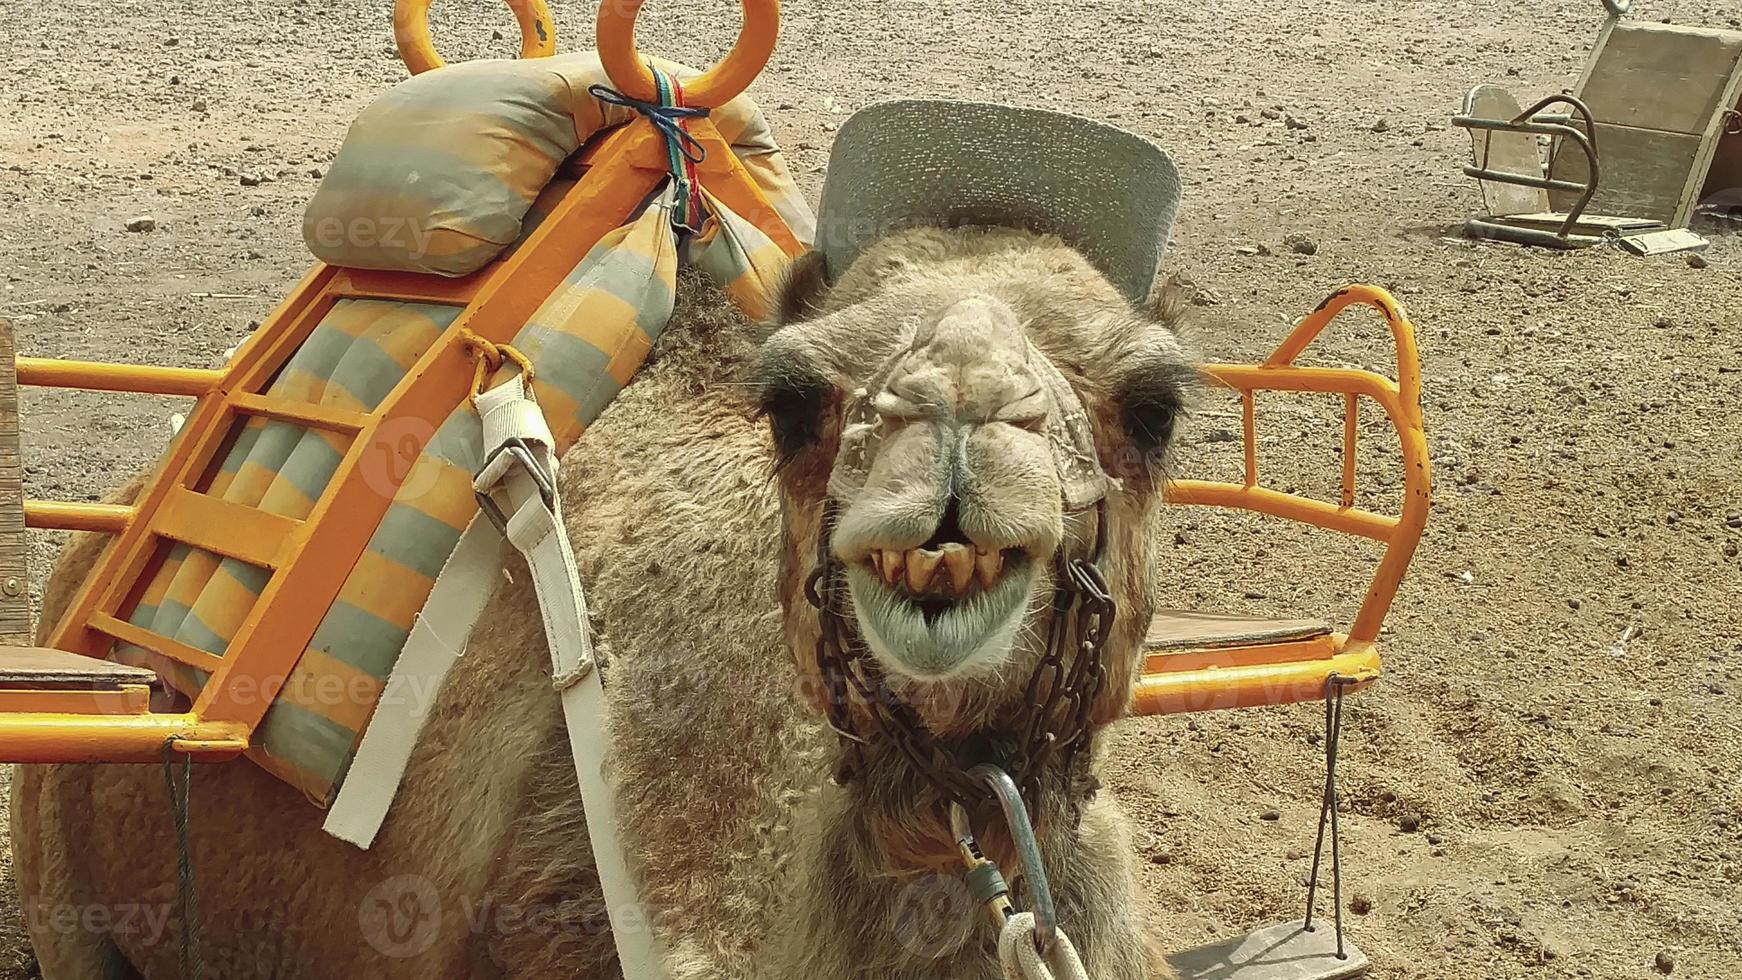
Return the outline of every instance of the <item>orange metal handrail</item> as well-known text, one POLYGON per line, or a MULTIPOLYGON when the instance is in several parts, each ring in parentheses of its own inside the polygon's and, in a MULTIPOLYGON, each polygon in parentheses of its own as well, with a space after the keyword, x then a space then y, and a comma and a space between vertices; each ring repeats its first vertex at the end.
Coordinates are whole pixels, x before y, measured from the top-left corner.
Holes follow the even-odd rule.
MULTIPOLYGON (((744 22, 733 48, 721 62, 683 85, 685 103, 692 106, 718 108, 748 89, 774 52, 779 26, 779 0, 740 0, 744 22)), ((597 20, 598 55, 613 85, 626 96, 647 101, 656 100, 656 81, 634 41, 635 20, 645 0, 609 0, 600 4, 597 20)))
POLYGON ((1176 479, 1169 485, 1167 497, 1170 503, 1231 507, 1263 513, 1384 542, 1387 548, 1347 637, 1351 646, 1374 642, 1425 528, 1431 485, 1431 470, 1422 420, 1419 357, 1414 330, 1401 305, 1386 291, 1375 286, 1355 285, 1340 289, 1300 322, 1262 366, 1209 364, 1202 371, 1213 382, 1242 393, 1246 462, 1244 483, 1176 479), (1344 395, 1345 405, 1343 476, 1339 505, 1270 489, 1259 485, 1254 418, 1257 391, 1313 392, 1344 395), (1399 516, 1393 518, 1354 507, 1356 434, 1355 407, 1362 396, 1379 403, 1399 435, 1405 491, 1399 516), (1360 304, 1377 310, 1389 326, 1397 351, 1397 381, 1363 370, 1295 366, 1294 362, 1329 323, 1350 306, 1360 304))
POLYGON ((27 386, 82 389, 86 390, 197 397, 215 389, 224 379, 224 371, 149 365, 132 365, 20 356, 15 360, 18 383, 27 386))

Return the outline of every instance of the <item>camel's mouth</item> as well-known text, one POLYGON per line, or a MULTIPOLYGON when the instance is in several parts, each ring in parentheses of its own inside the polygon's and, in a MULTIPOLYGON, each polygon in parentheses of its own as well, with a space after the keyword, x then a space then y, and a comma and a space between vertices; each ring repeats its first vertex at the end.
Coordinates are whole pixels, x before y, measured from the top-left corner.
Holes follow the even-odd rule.
POLYGON ((901 550, 877 550, 848 568, 848 583, 857 616, 869 647, 886 668, 916 679, 937 680, 994 669, 1007 659, 1025 613, 1035 565, 1025 549, 984 549, 965 542, 929 542, 919 547, 901 550))

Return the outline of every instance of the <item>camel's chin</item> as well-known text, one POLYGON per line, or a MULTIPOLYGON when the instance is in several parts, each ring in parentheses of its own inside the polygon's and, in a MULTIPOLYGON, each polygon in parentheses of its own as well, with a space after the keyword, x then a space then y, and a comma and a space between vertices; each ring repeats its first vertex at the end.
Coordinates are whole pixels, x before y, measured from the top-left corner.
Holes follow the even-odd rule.
POLYGON ((886 670, 916 680, 932 682, 993 672, 1009 661, 1026 612, 1035 574, 1032 561, 1019 560, 1009 563, 991 588, 955 600, 922 602, 902 591, 886 585, 869 566, 849 566, 847 577, 859 626, 870 650, 886 670))

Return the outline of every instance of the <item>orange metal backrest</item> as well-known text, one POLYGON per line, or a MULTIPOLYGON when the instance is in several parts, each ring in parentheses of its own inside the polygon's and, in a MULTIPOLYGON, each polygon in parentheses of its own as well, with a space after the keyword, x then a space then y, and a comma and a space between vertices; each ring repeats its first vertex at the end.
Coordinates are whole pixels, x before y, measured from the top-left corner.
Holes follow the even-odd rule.
POLYGON ((1371 285, 1351 285, 1338 290, 1301 321, 1262 365, 1209 364, 1201 369, 1211 382, 1241 392, 1246 467, 1242 483, 1178 479, 1170 484, 1166 497, 1170 503, 1241 508, 1381 541, 1387 548, 1347 637, 1350 645, 1374 642, 1419 541, 1428 513, 1431 475, 1422 418, 1419 356, 1413 327, 1399 302, 1385 290, 1371 285), (1342 492, 1337 504, 1263 487, 1259 480, 1255 424, 1255 396, 1260 390, 1342 394, 1345 400, 1342 492), (1397 350, 1397 380, 1363 370, 1296 366, 1294 362, 1328 324, 1352 304, 1372 307, 1387 321, 1397 350), (1404 494, 1400 515, 1387 516, 1355 507, 1355 491, 1358 404, 1362 396, 1380 404, 1399 436, 1404 475, 1404 494))

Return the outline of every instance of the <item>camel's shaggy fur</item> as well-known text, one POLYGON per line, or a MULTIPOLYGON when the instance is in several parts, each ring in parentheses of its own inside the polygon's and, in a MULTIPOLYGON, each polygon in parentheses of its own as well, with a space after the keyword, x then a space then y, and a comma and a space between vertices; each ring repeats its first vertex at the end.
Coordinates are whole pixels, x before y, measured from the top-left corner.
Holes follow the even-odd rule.
MULTIPOLYGON (((840 787, 829 780, 841 748, 814 708, 816 615, 803 600, 844 385, 899 342, 898 322, 869 316, 853 332, 826 332, 836 313, 908 290, 986 293, 1009 305, 1080 394, 1094 421, 1103 466, 1120 482, 1110 499, 1109 577, 1121 606, 1098 723, 1123 712, 1150 608, 1151 522, 1185 363, 1170 328, 1178 306, 1135 312, 1083 260, 1057 242, 1012 233, 924 232, 898 236, 833 283, 815 262, 800 264, 782 301, 782 328, 767 342, 711 289, 685 277, 677 317, 642 374, 562 461, 561 490, 607 669, 613 765, 644 888, 680 977, 842 980, 848 977, 995 978, 991 930, 960 886, 938 799, 890 750, 873 744, 860 779, 840 787)), ((207 976, 226 979, 359 976, 388 978, 609 977, 617 974, 529 576, 511 559, 509 576, 437 699, 390 817, 373 849, 363 853, 320 832, 322 813, 254 765, 234 764, 195 770, 192 837, 207 976)), ((14 781, 13 840, 19 887, 45 979, 178 976, 174 852, 162 772, 152 766, 21 767, 14 781)), ((1136 980, 1165 974, 1135 910, 1131 842, 1114 801, 1085 777, 1056 773, 1039 808, 1046 854, 1065 927, 1100 980, 1136 980)), ((1036 651, 1025 639, 1006 672, 938 685, 897 682, 934 728, 958 733, 1007 723, 1036 651)), ((80 536, 68 548, 48 588, 43 621, 51 623, 98 556, 100 541, 80 536)), ((1080 546, 1081 521, 1071 521, 1063 547, 1080 546)))

